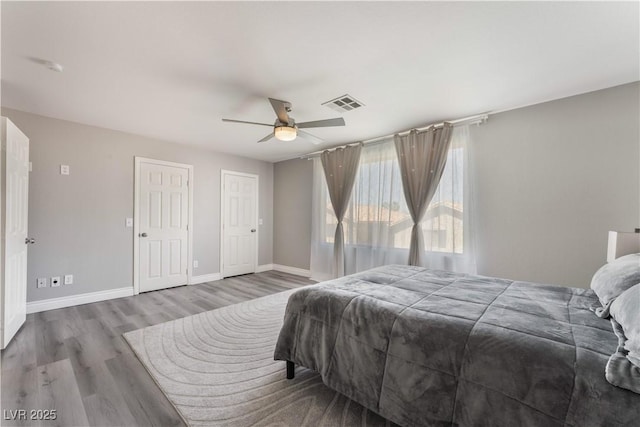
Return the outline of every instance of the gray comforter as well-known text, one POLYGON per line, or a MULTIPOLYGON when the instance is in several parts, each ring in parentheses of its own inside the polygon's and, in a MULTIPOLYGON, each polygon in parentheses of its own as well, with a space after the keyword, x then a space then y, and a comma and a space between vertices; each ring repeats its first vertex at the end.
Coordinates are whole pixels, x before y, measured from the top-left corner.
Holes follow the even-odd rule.
POLYGON ((640 395, 611 385, 605 380, 605 366, 610 355, 616 351, 617 340, 609 321, 596 317, 591 308, 601 306, 592 290, 561 287, 477 276, 468 276, 407 266, 386 266, 301 289, 290 297, 275 353, 275 360, 288 360, 318 372, 327 385, 392 421, 405 426, 640 426, 640 395))

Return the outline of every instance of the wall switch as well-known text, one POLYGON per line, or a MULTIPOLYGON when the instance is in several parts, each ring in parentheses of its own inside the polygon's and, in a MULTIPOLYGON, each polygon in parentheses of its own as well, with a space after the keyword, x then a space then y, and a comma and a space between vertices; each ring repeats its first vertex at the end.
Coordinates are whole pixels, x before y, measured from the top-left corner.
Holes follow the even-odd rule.
POLYGON ((65 275, 64 278, 64 285, 68 285, 73 284, 73 275, 65 275))
POLYGON ((125 227, 133 227, 133 218, 126 218, 125 223, 125 227))
POLYGON ((69 165, 60 165, 60 174, 63 175, 68 175, 70 174, 70 170, 69 165))
POLYGON ((193 263, 193 268, 198 268, 199 264, 198 260, 194 260, 193 263))
POLYGON ((52 277, 51 280, 51 287, 59 287, 61 283, 60 282, 60 277, 58 276, 56 277, 52 277))
POLYGON ((37 288, 43 288, 47 287, 47 278, 37 278, 37 288))
POLYGON ((258 225, 263 225, 263 220, 261 217, 258 221, 258 225))

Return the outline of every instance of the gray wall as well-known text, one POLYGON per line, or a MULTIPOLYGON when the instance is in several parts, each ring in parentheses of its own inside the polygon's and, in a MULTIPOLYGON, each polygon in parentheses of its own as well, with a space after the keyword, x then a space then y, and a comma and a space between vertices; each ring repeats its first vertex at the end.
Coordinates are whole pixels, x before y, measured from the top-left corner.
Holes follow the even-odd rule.
POLYGON ((29 188, 29 232, 38 242, 29 248, 28 275, 28 301, 32 301, 131 286, 133 271, 133 228, 125 228, 125 218, 133 216, 134 184, 134 155, 194 165, 194 260, 199 260, 199 268, 193 270, 194 276, 219 272, 220 188, 220 170, 225 169, 259 174, 259 212, 264 224, 259 228, 259 264, 272 264, 273 184, 273 164, 133 135, 44 117, 2 108, 2 115, 9 117, 30 139, 31 146, 30 157, 33 164, 29 188), (61 276, 65 274, 74 274, 74 284, 53 288, 36 289, 36 277, 61 276), (60 164, 68 164, 72 173, 68 176, 59 175, 60 164))
MULTIPOLYGON (((471 128, 473 149, 471 154, 475 173, 474 180, 478 219, 475 230, 478 236, 478 269, 480 274, 523 280, 543 282, 588 288, 592 274, 606 261, 607 230, 632 230, 640 225, 640 83, 634 83, 492 115, 486 125, 471 128)), ((310 218, 292 220, 292 212, 299 211, 301 203, 311 193, 311 167, 305 159, 276 163, 274 172, 276 179, 275 243, 274 256, 275 262, 308 269, 310 218), (286 186, 286 192, 279 189, 280 185, 286 186), (293 229, 285 229, 290 221, 293 229)))
POLYGON ((274 263, 308 270, 310 266, 311 222, 311 215, 313 167, 313 161, 295 159, 277 163, 274 168, 274 263))
POLYGON ((607 230, 631 231, 640 225, 640 83, 634 83, 519 109, 491 116, 488 123, 472 130, 476 171, 476 189, 479 220, 477 230, 479 242, 479 271, 484 274, 517 279, 554 283, 579 287, 588 287, 593 273, 606 262, 607 230))

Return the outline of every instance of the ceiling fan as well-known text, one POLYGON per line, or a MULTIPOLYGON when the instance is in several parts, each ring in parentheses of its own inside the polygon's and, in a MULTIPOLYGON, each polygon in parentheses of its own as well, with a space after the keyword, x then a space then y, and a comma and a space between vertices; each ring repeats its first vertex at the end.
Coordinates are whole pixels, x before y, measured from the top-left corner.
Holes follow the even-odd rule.
POLYGON ((273 127, 273 131, 257 142, 264 142, 269 140, 274 137, 279 140, 284 141, 293 141, 298 135, 306 139, 315 144, 323 142, 323 140, 301 129, 323 127, 344 126, 345 122, 343 118, 338 118, 297 123, 288 114, 291 110, 291 103, 284 101, 268 98, 275 112, 277 117, 274 124, 261 123, 237 120, 229 119, 222 119, 222 121, 228 122, 259 125, 273 127))

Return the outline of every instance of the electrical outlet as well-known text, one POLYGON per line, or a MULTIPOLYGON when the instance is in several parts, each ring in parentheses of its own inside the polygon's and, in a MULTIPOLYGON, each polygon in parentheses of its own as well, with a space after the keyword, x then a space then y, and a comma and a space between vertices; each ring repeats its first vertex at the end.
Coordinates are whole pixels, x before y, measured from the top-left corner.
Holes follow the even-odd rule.
POLYGON ((37 278, 37 288, 43 288, 47 287, 47 278, 37 278))
POLYGON ((60 278, 61 277, 57 276, 51 278, 51 287, 58 287, 61 285, 60 278))
POLYGON ((199 264, 198 260, 194 260, 193 263, 193 268, 198 268, 199 264))
POLYGON ((63 175, 68 175, 70 174, 70 170, 69 165, 60 165, 60 174, 63 175))
POLYGON ((73 284, 73 275, 65 275, 64 278, 64 285, 68 285, 73 284))

